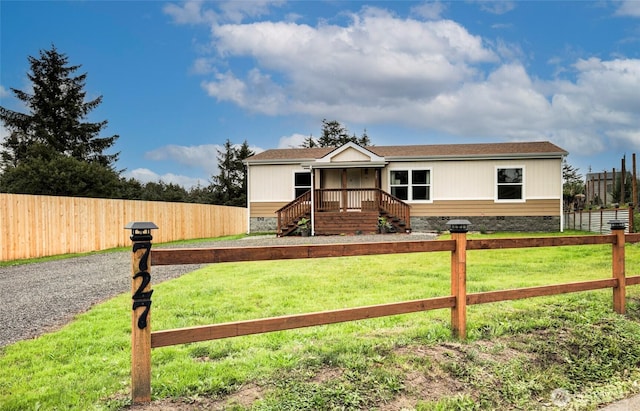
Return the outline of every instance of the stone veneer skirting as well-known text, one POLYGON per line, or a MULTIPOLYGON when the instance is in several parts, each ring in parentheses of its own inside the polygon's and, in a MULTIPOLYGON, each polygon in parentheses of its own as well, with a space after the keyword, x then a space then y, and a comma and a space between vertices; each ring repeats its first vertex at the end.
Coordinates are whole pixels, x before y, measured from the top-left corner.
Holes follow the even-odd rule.
POLYGON ((271 232, 275 232, 277 228, 277 217, 251 217, 250 220, 249 229, 251 233, 271 232))
POLYGON ((415 217, 411 216, 411 225, 412 231, 419 232, 442 231, 447 231, 446 222, 453 219, 459 219, 468 220, 471 224, 468 230, 483 232, 496 231, 533 232, 559 232, 561 227, 559 216, 457 216, 435 217, 415 217))
MULTIPOLYGON (((464 219, 471 222, 470 231, 478 231, 482 232, 489 231, 542 232, 556 232, 560 231, 560 216, 554 216, 473 216, 469 217, 461 216, 431 217, 418 217, 412 216, 411 221, 412 232, 430 232, 447 231, 446 222, 453 219, 464 219)), ((250 232, 275 232, 277 227, 277 219, 274 217, 254 217, 250 219, 250 232)))

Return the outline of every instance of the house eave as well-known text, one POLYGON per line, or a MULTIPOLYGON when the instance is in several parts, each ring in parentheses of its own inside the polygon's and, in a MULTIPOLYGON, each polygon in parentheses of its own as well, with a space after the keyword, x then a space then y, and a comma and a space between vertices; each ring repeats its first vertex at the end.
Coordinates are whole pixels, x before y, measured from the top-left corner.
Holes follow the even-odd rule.
POLYGON ((335 162, 331 163, 319 162, 315 162, 307 162, 300 164, 303 168, 326 169, 358 168, 383 168, 389 163, 386 161, 382 161, 368 162, 364 161, 344 162, 335 162))
POLYGON ((521 159, 561 159, 566 156, 566 152, 558 153, 519 153, 497 154, 489 154, 477 155, 473 154, 469 155, 451 155, 429 156, 386 156, 385 159, 389 162, 393 161, 402 162, 434 161, 479 160, 498 160, 521 159))
POLYGON ((258 160, 244 161, 245 164, 250 166, 255 165, 284 165, 295 164, 297 165, 315 161, 315 159, 307 158, 302 159, 280 159, 258 160))

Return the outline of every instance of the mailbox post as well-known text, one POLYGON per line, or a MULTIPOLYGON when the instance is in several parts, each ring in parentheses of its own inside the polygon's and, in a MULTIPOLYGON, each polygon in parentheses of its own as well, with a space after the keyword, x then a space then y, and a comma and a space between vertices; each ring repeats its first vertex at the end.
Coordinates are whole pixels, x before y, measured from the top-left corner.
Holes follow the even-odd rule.
POLYGON ((613 278, 617 280, 617 284, 613 289, 613 300, 614 310, 620 314, 624 314, 626 310, 625 302, 626 294, 625 257, 625 222, 621 220, 611 220, 607 222, 610 224, 612 233, 616 238, 612 246, 612 264, 613 278))
POLYGON ((447 222, 447 226, 456 245, 455 249, 451 255, 451 292, 455 299, 455 306, 451 308, 451 323, 454 336, 462 340, 466 339, 466 261, 466 249, 468 228, 471 223, 467 220, 451 220, 447 222))
POLYGON ((151 296, 153 292, 151 288, 151 277, 150 256, 152 235, 150 230, 159 228, 152 222, 131 222, 124 227, 131 230, 132 250, 132 306, 131 357, 132 364, 131 371, 132 385, 131 392, 133 404, 146 403, 151 402, 151 329, 150 322, 151 296))

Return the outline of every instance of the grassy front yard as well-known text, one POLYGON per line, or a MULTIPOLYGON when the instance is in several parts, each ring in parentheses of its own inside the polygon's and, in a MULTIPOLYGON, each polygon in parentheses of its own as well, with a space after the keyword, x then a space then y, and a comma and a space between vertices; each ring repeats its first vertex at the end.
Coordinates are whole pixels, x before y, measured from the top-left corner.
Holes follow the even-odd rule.
MULTIPOLYGON (((155 349, 152 354, 152 390, 157 407, 192 409, 217 407, 238 410, 406 409, 433 410, 551 409, 564 405, 563 409, 586 410, 640 391, 640 286, 628 287, 627 316, 613 314, 611 290, 596 291, 468 307, 468 342, 460 343, 451 338, 448 309, 155 349)), ((450 291, 450 252, 212 265, 169 282, 154 285, 152 325, 155 330, 325 310, 448 295, 450 291)), ((130 374, 130 294, 126 294, 98 305, 59 331, 9 346, 0 351, 0 410, 49 409, 121 409, 129 406, 130 374)), ((611 277, 611 246, 593 246, 471 251, 467 256, 469 292, 486 291, 611 277)), ((640 275, 640 243, 626 246, 627 275, 640 275)))

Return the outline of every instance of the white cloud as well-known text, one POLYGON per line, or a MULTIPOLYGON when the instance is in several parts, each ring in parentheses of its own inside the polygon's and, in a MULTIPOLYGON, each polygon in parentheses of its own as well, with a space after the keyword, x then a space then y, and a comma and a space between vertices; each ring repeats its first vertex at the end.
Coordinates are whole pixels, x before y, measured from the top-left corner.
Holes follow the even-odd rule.
POLYGON ((145 158, 150 160, 159 161, 169 161, 193 168, 205 171, 209 176, 218 174, 218 167, 217 160, 218 150, 223 150, 223 146, 210 144, 208 145, 189 146, 171 145, 164 146, 145 153, 145 158))
POLYGON ((490 13, 499 15, 507 13, 512 10, 516 7, 516 3, 514 1, 502 0, 488 0, 490 1, 483 0, 477 1, 477 2, 482 10, 490 13))
POLYGON ((287 22, 261 22, 249 24, 229 24, 212 27, 216 47, 221 57, 226 59, 251 57, 259 63, 243 77, 231 71, 216 74, 212 80, 202 83, 208 94, 220 101, 230 101, 246 109, 272 115, 299 112, 310 114, 324 112, 327 106, 357 106, 368 105, 373 111, 398 99, 409 102, 417 98, 428 99, 477 77, 480 73, 472 64, 497 62, 497 54, 485 47, 481 38, 473 35, 457 23, 447 20, 424 22, 411 19, 398 19, 379 9, 369 7, 360 14, 352 15, 352 24, 347 27, 323 24, 315 27, 287 22))
POLYGON ((168 173, 160 175, 146 168, 140 168, 124 172, 123 175, 127 178, 133 178, 143 183, 153 182, 157 183, 161 181, 167 184, 172 183, 186 188, 187 190, 198 185, 205 186, 210 183, 206 180, 168 173))
POLYGON ((619 7, 617 9, 615 13, 616 15, 621 16, 640 17, 640 2, 636 0, 624 0, 619 3, 619 7))
MULTIPOLYGON (((175 183, 190 188, 198 184, 206 186, 209 182, 208 178, 219 173, 218 160, 218 151, 224 152, 224 146, 211 144, 207 145, 190 146, 172 145, 163 146, 145 153, 145 159, 155 161, 162 165, 165 168, 175 168, 175 164, 192 169, 195 174, 208 176, 207 179, 197 178, 171 173, 160 174, 146 168, 141 168, 123 173, 126 177, 132 177, 144 182, 156 182, 161 180, 166 183, 175 183)), ((265 150, 256 146, 249 146, 250 150, 257 154, 265 150)), ((234 147, 239 148, 241 144, 235 144, 234 147)))
POLYGON ((9 96, 10 94, 9 92, 4 86, 0 85, 0 98, 5 98, 9 96))
POLYGON ((223 1, 216 3, 220 11, 216 12, 210 9, 206 9, 207 2, 200 0, 191 0, 179 4, 171 3, 165 5, 163 9, 164 13, 172 17, 174 22, 178 24, 200 24, 209 23, 216 24, 220 21, 227 21, 235 23, 239 23, 248 18, 256 18, 268 14, 272 6, 280 6, 286 2, 281 0, 223 1))
MULTIPOLYGON (((314 26, 293 21, 259 21, 251 23, 211 24, 212 44, 218 53, 196 64, 209 77, 201 85, 211 97, 232 103, 246 110, 269 115, 300 114, 318 118, 334 118, 346 123, 369 124, 400 124, 429 132, 488 140, 550 140, 576 154, 594 154, 613 146, 639 149, 640 109, 640 60, 621 57, 609 60, 589 58, 572 61, 571 53, 553 62, 559 79, 543 80, 530 74, 524 62, 529 51, 499 38, 489 39, 474 35, 458 22, 439 18, 443 6, 438 2, 421 4, 410 11, 417 18, 402 18, 384 9, 368 6, 351 15, 347 25, 336 25, 323 21, 314 26)), ((514 2, 479 2, 481 7, 492 13, 505 13, 516 7, 514 2)), ((279 147, 299 146, 306 136, 293 135, 280 137, 279 147)), ((636 3, 621 3, 619 11, 632 15, 636 3)))
POLYGON ((263 0, 241 1, 233 0, 235 1, 228 1, 220 3, 220 7, 226 20, 234 22, 241 22, 247 17, 252 18, 259 17, 268 14, 271 6, 280 6, 286 2, 282 0, 263 0))
POLYGON ((300 134, 292 134, 294 135, 280 137, 279 142, 277 148, 299 148, 304 142, 308 137, 308 136, 300 134))
POLYGON ((435 1, 431 2, 425 2, 417 6, 411 8, 411 12, 417 16, 425 19, 434 20, 439 19, 447 7, 443 3, 439 1, 435 1))
POLYGON ((179 5, 171 3, 164 6, 163 11, 172 17, 174 21, 179 24, 192 24, 215 23, 217 19, 217 14, 210 10, 202 10, 203 0, 195 0, 193 1, 187 1, 179 5))

